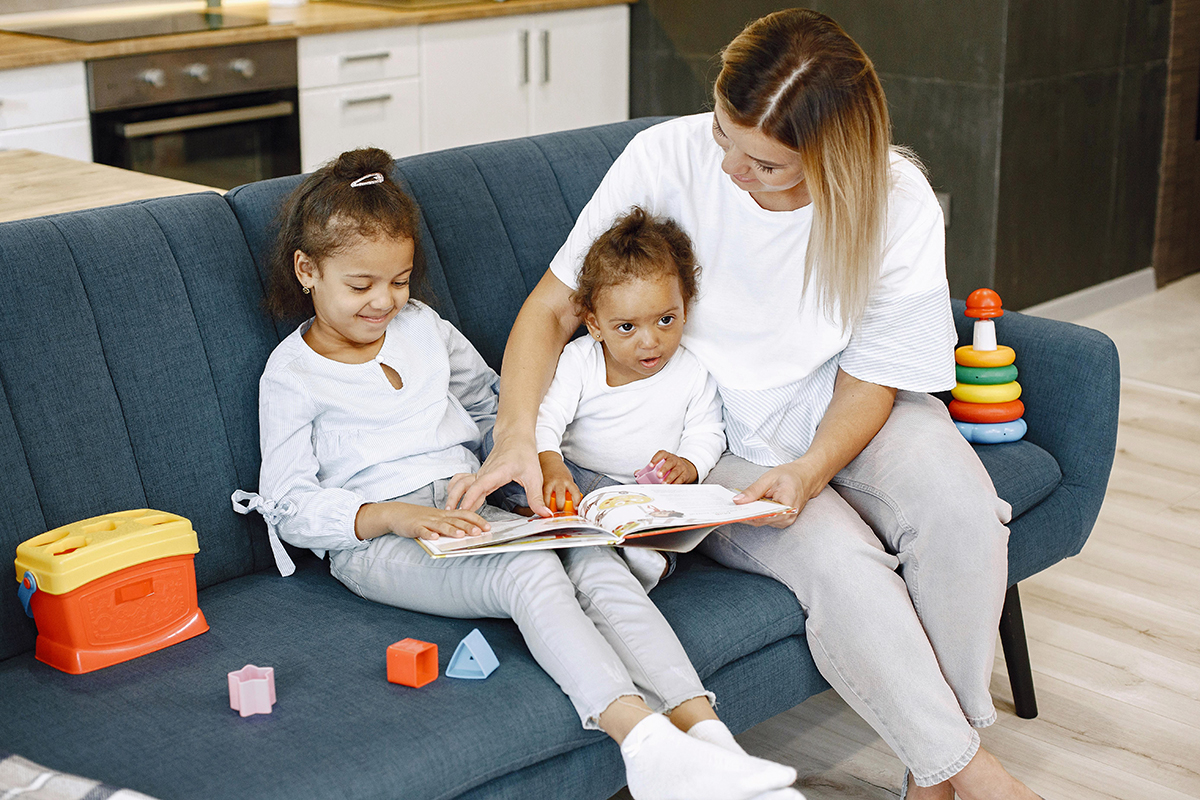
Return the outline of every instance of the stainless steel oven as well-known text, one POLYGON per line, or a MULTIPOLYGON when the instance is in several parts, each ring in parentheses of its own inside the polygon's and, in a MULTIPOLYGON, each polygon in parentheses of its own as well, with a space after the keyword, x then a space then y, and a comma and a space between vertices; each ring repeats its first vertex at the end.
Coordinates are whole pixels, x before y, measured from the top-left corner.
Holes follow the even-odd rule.
POLYGON ((256 180, 299 173, 300 159, 295 40, 278 41, 147 54, 88 62, 93 158, 97 162, 224 189, 256 180))

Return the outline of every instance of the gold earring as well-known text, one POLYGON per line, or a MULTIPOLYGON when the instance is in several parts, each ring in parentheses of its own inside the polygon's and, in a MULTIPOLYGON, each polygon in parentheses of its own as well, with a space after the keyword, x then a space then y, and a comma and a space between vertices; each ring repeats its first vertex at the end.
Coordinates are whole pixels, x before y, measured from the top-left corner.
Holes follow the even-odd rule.
POLYGON ((306 286, 302 286, 302 291, 305 295, 310 294, 310 288, 306 286))

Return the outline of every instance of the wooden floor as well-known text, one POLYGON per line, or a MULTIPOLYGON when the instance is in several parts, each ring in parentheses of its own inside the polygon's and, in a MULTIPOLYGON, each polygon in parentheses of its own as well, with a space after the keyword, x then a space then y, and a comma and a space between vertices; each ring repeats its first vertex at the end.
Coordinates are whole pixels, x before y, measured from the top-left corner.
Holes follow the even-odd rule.
MULTIPOLYGON (((1109 334, 1120 350, 1123 378, 1117 455, 1106 499, 1096 526, 1083 552, 1020 584, 1040 716, 1025 721, 1014 716, 1005 666, 999 655, 991 684, 1000 715, 997 724, 982 732, 983 743, 1013 772, 1047 800, 1177 800, 1200 798, 1200 275, 1193 275, 1152 295, 1078 321, 1109 334)), ((904 768, 878 736, 830 690, 738 736, 749 752, 796 766, 802 777, 799 786, 809 799, 852 798, 887 800, 896 796, 904 768)))

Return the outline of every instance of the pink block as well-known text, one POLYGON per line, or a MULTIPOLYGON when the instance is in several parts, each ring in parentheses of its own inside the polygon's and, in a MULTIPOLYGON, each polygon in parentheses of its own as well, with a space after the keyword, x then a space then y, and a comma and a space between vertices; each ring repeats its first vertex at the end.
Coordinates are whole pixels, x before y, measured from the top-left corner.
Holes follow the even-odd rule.
POLYGON ((638 484, 660 484, 664 482, 658 473, 658 469, 664 464, 665 458, 656 463, 650 464, 635 472, 635 479, 638 484))
POLYGON ((262 668, 252 665, 247 665, 242 669, 228 673, 228 679, 231 708, 238 711, 242 717, 261 713, 270 714, 276 699, 273 667, 262 668))

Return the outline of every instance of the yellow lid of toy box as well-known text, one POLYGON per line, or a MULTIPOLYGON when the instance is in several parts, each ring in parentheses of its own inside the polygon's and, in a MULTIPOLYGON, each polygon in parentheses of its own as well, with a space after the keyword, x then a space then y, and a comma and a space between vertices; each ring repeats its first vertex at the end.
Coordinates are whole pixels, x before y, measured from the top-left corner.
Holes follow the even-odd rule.
POLYGON ((65 594, 91 581, 125 568, 161 558, 198 552, 198 540, 189 520, 178 515, 149 509, 137 509, 98 516, 60 527, 34 537, 17 546, 16 579, 21 582, 26 571, 32 572, 37 581, 39 590, 52 594, 65 594))

